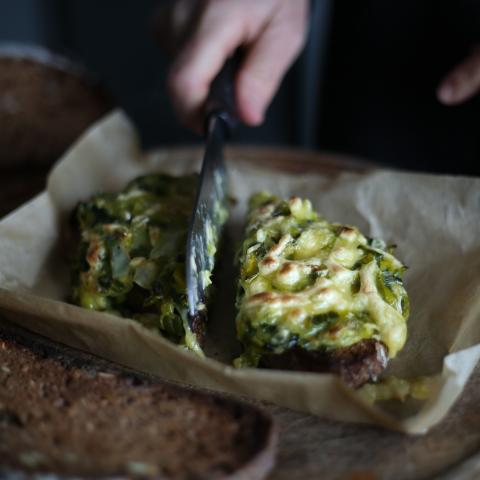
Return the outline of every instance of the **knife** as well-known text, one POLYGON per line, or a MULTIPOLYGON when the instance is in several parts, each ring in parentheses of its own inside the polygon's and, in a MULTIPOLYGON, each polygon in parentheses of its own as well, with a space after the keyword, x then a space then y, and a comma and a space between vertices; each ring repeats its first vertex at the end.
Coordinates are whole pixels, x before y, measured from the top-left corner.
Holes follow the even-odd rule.
POLYGON ((238 63, 238 53, 227 60, 222 69, 212 82, 206 103, 205 110, 206 143, 197 192, 196 200, 188 232, 186 256, 186 278, 188 305, 188 322, 191 330, 201 341, 205 333, 206 307, 206 292, 209 281, 209 275, 213 270, 215 260, 214 256, 223 224, 226 220, 227 204, 227 193, 226 178, 223 149, 225 143, 238 123, 238 117, 235 103, 234 88, 234 77, 238 63))

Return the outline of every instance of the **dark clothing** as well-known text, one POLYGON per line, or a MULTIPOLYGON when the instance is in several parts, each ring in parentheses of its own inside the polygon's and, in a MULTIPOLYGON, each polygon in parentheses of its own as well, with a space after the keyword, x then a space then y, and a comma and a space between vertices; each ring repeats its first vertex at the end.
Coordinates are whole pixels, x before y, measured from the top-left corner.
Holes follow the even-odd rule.
MULTIPOLYGON (((443 76, 464 58, 473 44, 480 43, 480 0, 312 0, 310 39, 303 54, 285 80, 268 113, 266 123, 258 128, 240 128, 235 137, 236 142, 279 144, 351 153, 387 165, 396 165, 404 168, 445 172, 480 174, 480 95, 458 107, 445 107, 436 100, 435 91, 443 76)), ((18 0, 8 3, 8 12, 0 18, 0 41, 20 41, 35 42, 75 55, 104 80, 108 88, 135 119, 147 146, 175 144, 199 140, 179 125, 172 112, 164 84, 168 64, 152 41, 147 28, 152 13, 163 0, 126 1, 62 0, 18 0)))
POLYGON ((474 0, 466 1, 404 0, 400 2, 335 0, 334 6, 332 30, 326 67, 326 79, 321 102, 322 120, 318 145, 327 149, 354 153, 378 162, 399 166, 403 168, 461 173, 480 174, 480 97, 476 96, 461 106, 451 107, 443 106, 436 98, 435 93, 442 77, 467 56, 472 45, 480 44, 480 2, 474 0))

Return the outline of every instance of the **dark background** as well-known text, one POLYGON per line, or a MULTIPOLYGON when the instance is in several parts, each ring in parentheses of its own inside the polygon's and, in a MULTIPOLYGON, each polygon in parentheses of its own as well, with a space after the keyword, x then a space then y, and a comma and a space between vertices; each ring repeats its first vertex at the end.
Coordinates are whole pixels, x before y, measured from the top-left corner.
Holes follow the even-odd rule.
MULTIPOLYGON (((435 90, 443 75, 466 56, 472 45, 480 42, 480 4, 478 0, 434 1, 425 0, 381 1, 313 0, 310 33, 306 49, 289 73, 269 111, 264 126, 253 129, 243 127, 236 136, 237 142, 287 145, 351 153, 380 163, 414 169, 473 174, 480 174, 479 125, 480 104, 478 96, 459 107, 444 107, 435 99, 435 90)), ((99 76, 116 99, 134 118, 141 129, 146 145, 189 143, 200 140, 182 128, 173 116, 164 87, 165 75, 168 63, 155 44, 149 29, 151 16, 162 0, 124 1, 104 0, 5 0, 0 2, 0 42, 20 42, 41 44, 78 59, 99 76)))

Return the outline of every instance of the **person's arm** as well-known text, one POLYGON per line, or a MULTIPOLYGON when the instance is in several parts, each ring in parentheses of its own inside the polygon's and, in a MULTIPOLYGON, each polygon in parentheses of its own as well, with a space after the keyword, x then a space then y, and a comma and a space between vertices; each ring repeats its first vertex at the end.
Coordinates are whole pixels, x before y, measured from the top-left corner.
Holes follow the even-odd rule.
POLYGON ((303 47, 306 35, 309 1, 302 0, 176 0, 168 11, 169 31, 176 35, 180 46, 168 77, 168 86, 176 112, 182 121, 192 129, 200 132, 203 107, 211 82, 229 56, 239 47, 243 47, 245 54, 236 78, 236 96, 240 117, 246 124, 255 125, 262 123, 267 108, 278 88, 283 77, 303 47))
POLYGON ((472 51, 470 55, 461 63, 454 68, 442 81, 437 91, 437 96, 440 102, 446 105, 457 105, 464 102, 480 92, 480 45, 477 45, 472 51))

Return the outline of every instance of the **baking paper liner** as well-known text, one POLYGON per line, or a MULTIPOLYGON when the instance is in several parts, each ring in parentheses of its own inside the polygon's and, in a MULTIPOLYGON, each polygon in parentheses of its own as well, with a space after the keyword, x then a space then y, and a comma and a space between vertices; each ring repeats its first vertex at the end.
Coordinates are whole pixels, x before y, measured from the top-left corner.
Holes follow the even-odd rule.
POLYGON ((123 113, 115 112, 90 129, 53 168, 44 192, 0 222, 0 310, 9 320, 50 338, 139 370, 159 375, 167 379, 245 395, 273 402, 283 406, 338 420, 372 423, 410 433, 424 433, 443 418, 461 393, 480 355, 480 179, 408 173, 387 170, 349 171, 344 161, 328 155, 317 155, 318 162, 306 161, 310 156, 300 153, 288 155, 289 163, 279 154, 277 160, 271 150, 231 149, 227 155, 230 191, 236 202, 229 219, 210 315, 207 357, 203 359, 181 349, 134 321, 80 308, 66 302, 69 290, 69 274, 62 229, 66 219, 78 202, 100 192, 121 190, 133 177, 149 172, 163 172, 178 175, 200 169, 201 149, 175 149, 145 153, 140 150, 135 130, 123 113), (389 373, 407 378, 422 375, 433 376, 436 380, 429 401, 391 402, 388 408, 368 404, 333 375, 253 369, 238 370, 228 365, 239 352, 234 329, 235 268, 232 264, 232 255, 240 239, 248 196, 260 190, 268 190, 284 197, 295 195, 311 199, 316 209, 329 220, 358 226, 364 234, 398 244, 397 256, 410 267, 404 278, 411 301, 408 341, 404 349, 390 364, 389 373))

